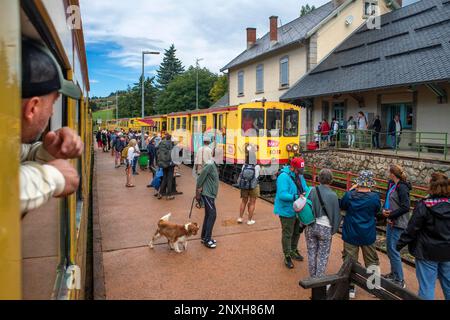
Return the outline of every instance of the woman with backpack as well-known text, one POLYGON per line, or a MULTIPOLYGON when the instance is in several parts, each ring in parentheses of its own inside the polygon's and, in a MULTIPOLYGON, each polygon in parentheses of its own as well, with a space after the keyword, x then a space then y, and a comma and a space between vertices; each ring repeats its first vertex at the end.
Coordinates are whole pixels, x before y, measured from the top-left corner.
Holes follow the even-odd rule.
POLYGON ((319 278, 325 274, 330 254, 332 239, 333 235, 338 232, 341 220, 339 200, 335 192, 330 187, 333 180, 333 176, 331 171, 327 169, 323 169, 319 174, 318 178, 320 185, 311 189, 309 198, 312 202, 313 212, 316 220, 315 223, 306 228, 306 239, 308 254, 309 273, 311 278, 319 278))
POLYGON ((258 181, 260 176, 261 167, 252 163, 256 163, 256 156, 251 157, 248 154, 247 156, 246 162, 242 168, 242 170, 238 180, 239 187, 241 191, 241 198, 242 200, 240 208, 240 216, 237 221, 239 224, 243 224, 243 218, 248 205, 248 220, 247 225, 251 226, 255 224, 254 215, 255 210, 256 206, 256 201, 260 194, 260 189, 258 181))
POLYGON ((397 244, 398 251, 408 245, 410 253, 415 257, 416 269, 416 273, 419 284, 419 296, 424 299, 429 300, 434 300, 435 296, 435 292, 436 280, 439 279, 446 300, 450 300, 450 188, 450 183, 448 177, 441 173, 434 173, 431 178, 429 186, 429 197, 418 203, 406 230, 402 235, 397 244))
POLYGON ((410 200, 410 192, 412 188, 403 169, 397 165, 391 165, 388 170, 389 180, 385 204, 383 210, 383 216, 387 218, 386 239, 386 244, 387 252, 390 262, 391 268, 391 272, 384 277, 403 288, 406 287, 404 279, 403 266, 400 252, 395 249, 403 231, 407 228, 410 216, 409 214, 411 205, 410 200))

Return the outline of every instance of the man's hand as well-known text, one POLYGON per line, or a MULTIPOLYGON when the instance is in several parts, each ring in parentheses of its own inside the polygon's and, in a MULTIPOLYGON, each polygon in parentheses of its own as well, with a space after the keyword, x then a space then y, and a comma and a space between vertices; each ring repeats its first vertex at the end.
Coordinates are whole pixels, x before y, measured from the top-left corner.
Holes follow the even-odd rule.
POLYGON ((196 199, 197 201, 201 201, 201 195, 203 190, 201 189, 197 189, 196 192, 196 199))
POLYGON ((56 168, 63 175, 65 179, 65 187, 62 193, 54 196, 60 198, 68 196, 72 194, 77 191, 79 184, 80 179, 77 172, 68 160, 54 160, 46 164, 52 166, 56 168))
POLYGON ((383 210, 383 215, 385 218, 389 218, 391 214, 392 211, 388 210, 383 210))
POLYGON ((57 159, 73 159, 81 157, 84 147, 84 145, 81 139, 75 131, 71 129, 66 127, 59 130, 55 132, 50 132, 44 137, 43 145, 46 151, 52 156, 57 159))

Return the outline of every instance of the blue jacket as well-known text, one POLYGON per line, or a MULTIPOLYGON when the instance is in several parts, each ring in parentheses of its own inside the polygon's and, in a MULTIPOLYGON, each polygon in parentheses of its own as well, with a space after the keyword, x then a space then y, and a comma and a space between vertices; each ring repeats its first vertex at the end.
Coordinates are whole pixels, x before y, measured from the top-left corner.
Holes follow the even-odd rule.
POLYGON ((379 194, 373 192, 365 193, 354 191, 347 192, 341 202, 341 209, 346 211, 346 214, 344 218, 342 239, 343 238, 344 242, 357 246, 368 246, 374 244, 376 240, 376 215, 381 211, 381 202, 379 194))
MULTIPOLYGON (((274 212, 277 215, 282 217, 291 218, 296 216, 296 213, 293 208, 293 202, 299 198, 298 189, 296 185, 293 180, 295 177, 295 173, 291 172, 288 166, 287 166, 282 169, 280 174, 277 180, 277 190, 275 199, 274 212)), ((302 176, 301 180, 303 188, 306 193, 309 189, 304 178, 302 176)))

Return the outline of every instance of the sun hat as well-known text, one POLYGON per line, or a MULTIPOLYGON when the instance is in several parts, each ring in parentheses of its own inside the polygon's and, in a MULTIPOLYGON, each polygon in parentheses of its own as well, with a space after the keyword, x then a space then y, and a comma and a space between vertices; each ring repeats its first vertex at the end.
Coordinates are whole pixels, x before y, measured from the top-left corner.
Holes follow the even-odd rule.
POLYGON ((368 170, 364 170, 360 172, 359 177, 354 181, 356 182, 358 186, 363 187, 372 188, 376 184, 374 180, 374 175, 372 171, 368 170))

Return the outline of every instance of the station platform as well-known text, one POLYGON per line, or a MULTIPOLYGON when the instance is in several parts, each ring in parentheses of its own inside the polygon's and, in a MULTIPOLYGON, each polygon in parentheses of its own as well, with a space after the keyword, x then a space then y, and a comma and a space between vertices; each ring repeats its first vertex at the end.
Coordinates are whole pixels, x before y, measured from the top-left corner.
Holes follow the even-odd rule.
MULTIPOLYGON (((94 181, 94 299, 131 300, 309 300, 312 292, 298 286, 298 280, 308 278, 307 262, 295 262, 295 269, 289 270, 284 266, 281 245, 281 228, 279 220, 273 213, 273 204, 258 199, 254 226, 238 225, 236 219, 239 213, 240 191, 221 182, 218 198, 216 202, 218 214, 213 236, 218 242, 218 248, 213 251, 200 244, 200 234, 189 240, 187 252, 180 254, 170 251, 166 239, 160 239, 153 251, 146 246, 154 233, 159 219, 168 213, 172 213, 172 221, 181 224, 188 222, 189 211, 195 191, 194 179, 190 167, 181 167, 181 177, 177 179, 178 190, 185 193, 172 201, 159 200, 153 196, 154 190, 146 187, 153 174, 147 171, 139 171, 140 175, 133 178, 136 188, 130 189, 125 188, 126 179, 123 167, 115 170, 113 157, 109 154, 96 150, 94 181)), ((342 265, 341 255, 343 244, 339 235, 333 239, 332 252, 328 268, 328 274, 336 273, 342 265)), ((410 291, 417 292, 418 286, 413 266, 404 265, 406 282, 410 291)), ((194 208, 191 221, 202 224, 205 211, 194 208)), ((382 273, 388 273, 389 261, 384 254, 379 253, 382 273)), ((358 288, 356 300, 373 300, 373 296, 358 288)), ((300 241, 300 252, 306 257, 306 246, 303 234, 300 241)), ((444 299, 439 288, 436 299, 444 299)))

